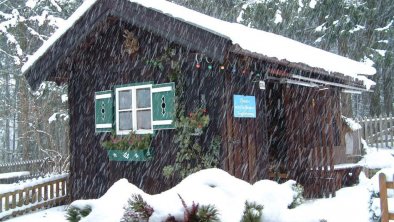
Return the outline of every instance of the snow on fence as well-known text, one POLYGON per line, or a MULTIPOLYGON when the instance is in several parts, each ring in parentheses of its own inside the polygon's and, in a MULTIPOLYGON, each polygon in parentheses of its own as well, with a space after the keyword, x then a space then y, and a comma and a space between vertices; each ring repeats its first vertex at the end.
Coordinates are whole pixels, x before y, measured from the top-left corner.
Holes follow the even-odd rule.
POLYGON ((17 161, 18 162, 2 163, 0 165, 0 173, 4 173, 22 171, 27 171, 25 170, 34 171, 41 171, 44 167, 44 165, 48 165, 52 164, 45 159, 37 159, 37 160, 17 161))
POLYGON ((389 222, 389 220, 394 220, 394 213, 390 213, 388 209, 387 190, 388 189, 394 189, 394 182, 388 182, 384 173, 380 173, 379 176, 379 190, 380 196, 381 216, 381 222, 389 222))
POLYGON ((0 222, 12 216, 21 215, 33 210, 57 206, 65 204, 67 197, 67 190, 68 174, 63 174, 50 178, 46 178, 28 183, 15 186, 15 189, 8 191, 4 193, 0 193, 0 222))
POLYGON ((40 176, 43 176, 48 173, 53 172, 54 163, 53 162, 48 160, 49 159, 36 159, 38 160, 17 161, 19 162, 1 163, 0 166, 0 174, 12 173, 21 172, 29 172, 29 174, 25 175, 21 175, 17 177, 3 178, 2 179, 0 175, 0 184, 5 183, 12 183, 23 180, 34 178, 36 178, 40 176))
POLYGON ((362 131, 363 137, 366 141, 368 145, 372 147, 383 148, 394 148, 394 120, 393 114, 388 115, 384 115, 372 117, 362 117, 355 119, 362 127, 362 131))

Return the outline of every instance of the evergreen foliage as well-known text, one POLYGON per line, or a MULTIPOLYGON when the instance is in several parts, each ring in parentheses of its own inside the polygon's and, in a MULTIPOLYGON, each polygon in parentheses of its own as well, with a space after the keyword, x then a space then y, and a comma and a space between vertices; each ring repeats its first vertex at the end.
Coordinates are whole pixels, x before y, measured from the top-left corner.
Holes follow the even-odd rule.
POLYGON ((263 206, 255 203, 256 202, 251 203, 247 201, 245 202, 245 206, 241 222, 261 222, 262 217, 263 213, 262 214, 263 206))
POLYGON ((293 195, 293 200, 291 204, 287 207, 290 209, 292 209, 302 204, 305 200, 303 196, 304 189, 302 185, 298 184, 294 184, 292 187, 292 189, 295 193, 294 197, 293 195))
POLYGON ((121 222, 138 222, 149 221, 149 217, 153 214, 154 210, 152 207, 145 202, 140 194, 134 194, 131 199, 128 200, 128 204, 126 208, 125 206, 125 211, 123 216, 121 222))
POLYGON ((220 142, 220 138, 218 137, 213 138, 208 149, 204 151, 201 146, 195 140, 194 136, 191 136, 192 132, 187 130, 182 130, 180 134, 178 134, 178 140, 176 141, 178 144, 179 150, 177 154, 175 164, 166 166, 163 169, 163 174, 166 178, 170 178, 172 176, 180 176, 182 179, 189 175, 200 170, 214 167, 218 167, 217 166, 219 162, 220 142))
POLYGON ((90 206, 85 206, 85 207, 81 209, 77 207, 73 206, 72 206, 68 208, 66 215, 66 219, 71 222, 77 222, 81 220, 83 218, 87 216, 91 213, 92 210, 90 206))
POLYGON ((194 201, 191 206, 192 207, 188 207, 182 197, 178 194, 179 197, 185 210, 184 213, 184 218, 183 222, 217 222, 219 221, 217 209, 212 205, 202 206, 200 207, 198 203, 197 205, 194 201))

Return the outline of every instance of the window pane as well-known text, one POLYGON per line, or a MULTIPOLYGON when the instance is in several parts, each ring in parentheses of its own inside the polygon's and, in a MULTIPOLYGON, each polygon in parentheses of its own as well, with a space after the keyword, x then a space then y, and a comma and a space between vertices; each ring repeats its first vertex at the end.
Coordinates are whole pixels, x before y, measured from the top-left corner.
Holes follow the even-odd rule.
POLYGON ((125 112, 119 112, 119 130, 131 130, 132 128, 132 113, 131 111, 127 111, 125 112))
POLYGON ((131 109, 132 105, 132 91, 130 90, 126 90, 128 91, 119 91, 119 108, 120 110, 125 109, 131 109))
POLYGON ((140 111, 137 111, 137 128, 140 129, 151 129, 151 110, 144 110, 140 111))
POLYGON ((150 103, 151 99, 151 95, 150 90, 149 88, 146 88, 142 89, 138 89, 136 90, 137 104, 137 108, 147 108, 151 107, 150 103))

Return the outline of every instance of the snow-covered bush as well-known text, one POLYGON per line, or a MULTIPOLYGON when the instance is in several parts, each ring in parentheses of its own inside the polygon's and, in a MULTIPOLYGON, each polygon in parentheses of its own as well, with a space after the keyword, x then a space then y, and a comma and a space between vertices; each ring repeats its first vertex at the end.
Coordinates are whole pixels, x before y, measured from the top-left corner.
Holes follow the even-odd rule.
POLYGON ((179 194, 178 195, 181 200, 182 204, 184 208, 184 222, 218 222, 220 221, 218 217, 218 212, 214 205, 210 205, 202 206, 193 202, 191 206, 192 207, 188 207, 185 202, 179 194))
MULTIPOLYGON (((133 194, 131 199, 128 200, 128 205, 123 209, 126 209, 120 222, 148 222, 154 211, 153 207, 148 204, 142 197, 140 194, 133 194)), ((220 221, 218 217, 219 213, 214 205, 203 205, 201 206, 193 201, 191 206, 189 208, 186 203, 178 193, 181 202, 184 209, 183 220, 185 222, 216 222, 220 221)), ((176 222, 178 221, 175 217, 168 213, 168 217, 164 220, 167 222, 176 222)))
POLYGON ((81 208, 74 206, 70 206, 67 211, 66 215, 66 219, 71 222, 77 222, 81 220, 83 218, 87 216, 91 213, 92 209, 89 205, 86 206, 82 208, 81 208))
POLYGON ((153 214, 154 210, 152 207, 145 202, 140 194, 133 194, 131 199, 128 200, 128 204, 125 208, 125 211, 122 218, 121 222, 139 222, 148 221, 150 216, 153 214))
POLYGON ((260 222, 263 214, 262 211, 263 210, 263 206, 255 203, 256 202, 250 203, 247 200, 245 203, 245 207, 241 221, 242 222, 260 222))
POLYGON ((303 186, 297 183, 292 185, 292 189, 294 192, 293 196, 293 200, 291 204, 288 206, 290 210, 300 205, 305 201, 303 195, 304 190, 303 186))

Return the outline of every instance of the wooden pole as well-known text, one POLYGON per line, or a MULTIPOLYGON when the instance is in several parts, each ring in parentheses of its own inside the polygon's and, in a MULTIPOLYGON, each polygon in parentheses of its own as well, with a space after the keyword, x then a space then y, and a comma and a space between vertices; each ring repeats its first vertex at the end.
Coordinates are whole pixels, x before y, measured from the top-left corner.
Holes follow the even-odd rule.
MULTIPOLYGON (((379 124, 378 120, 378 116, 376 114, 375 117, 373 120, 374 125, 374 129, 373 133, 374 135, 378 133, 379 132, 378 125, 379 124)), ((373 140, 375 145, 374 146, 378 148, 380 148, 380 147, 376 138, 375 136, 373 140)))
POLYGON ((387 193, 386 178, 385 174, 381 173, 379 175, 379 179, 380 197, 381 215, 381 222, 387 222, 389 221, 388 214, 388 208, 387 193))
MULTIPOLYGON (((394 147, 394 129, 392 130, 390 130, 390 137, 391 147, 394 147)), ((394 120, 393 115, 391 112, 389 118, 390 127, 394 127, 394 120)))
POLYGON ((382 114, 378 117, 379 119, 379 131, 378 129, 379 134, 382 136, 377 136, 377 141, 382 149, 383 147, 384 149, 383 134, 380 134, 380 131, 381 133, 384 129, 383 124, 383 118, 384 118, 382 114))
POLYGON ((368 138, 369 136, 369 130, 368 126, 369 128, 368 118, 364 116, 363 120, 365 129, 365 133, 364 137, 365 136, 364 138, 366 143, 369 144, 368 138))

